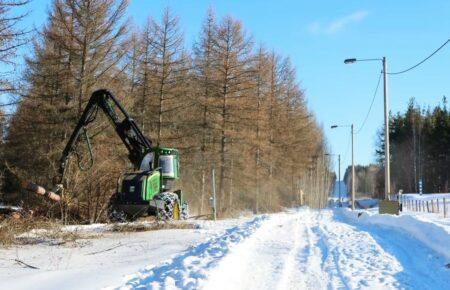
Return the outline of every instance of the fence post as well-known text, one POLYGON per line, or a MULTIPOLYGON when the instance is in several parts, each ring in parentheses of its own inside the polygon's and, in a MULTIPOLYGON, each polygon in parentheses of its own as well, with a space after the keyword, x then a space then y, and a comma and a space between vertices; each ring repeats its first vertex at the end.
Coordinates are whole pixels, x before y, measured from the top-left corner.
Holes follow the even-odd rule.
POLYGON ((429 204, 427 199, 426 204, 427 213, 431 212, 429 210, 429 204))
POLYGON ((215 222, 217 218, 217 209, 216 204, 217 206, 216 199, 216 194, 215 177, 215 170, 213 167, 212 172, 212 178, 213 196, 213 205, 212 203, 213 211, 213 216, 215 222))
POLYGON ((431 202, 431 211, 433 214, 435 210, 434 206, 434 203, 432 199, 430 202, 431 202))
POLYGON ((436 200, 437 208, 437 213, 439 213, 440 212, 439 207, 439 199, 436 200))
POLYGON ((443 202, 443 206, 444 218, 446 218, 446 200, 444 197, 443 202))
POLYGON ((418 202, 419 201, 415 200, 415 210, 417 213, 418 209, 418 202))

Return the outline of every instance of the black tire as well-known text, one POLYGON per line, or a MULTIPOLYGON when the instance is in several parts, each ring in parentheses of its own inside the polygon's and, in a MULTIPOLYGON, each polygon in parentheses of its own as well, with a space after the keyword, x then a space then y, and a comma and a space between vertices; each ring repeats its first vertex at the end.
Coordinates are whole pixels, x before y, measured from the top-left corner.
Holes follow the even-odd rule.
POLYGON ((115 204, 116 200, 116 194, 115 194, 110 198, 107 212, 107 216, 110 222, 116 223, 120 223, 127 222, 128 220, 128 218, 124 211, 117 208, 116 208, 115 204))
POLYGON ((176 219, 180 219, 181 217, 181 211, 180 209, 178 196, 174 193, 168 192, 162 192, 164 193, 160 193, 157 197, 159 200, 163 201, 164 204, 162 208, 158 208, 157 211, 157 219, 159 220, 166 221, 170 221, 176 219))
POLYGON ((111 222, 116 223, 123 223, 128 221, 127 215, 121 210, 119 210, 113 207, 113 206, 110 206, 109 210, 108 208, 108 218, 111 222))
POLYGON ((189 219, 189 207, 187 203, 185 201, 181 207, 180 219, 185 220, 189 219))

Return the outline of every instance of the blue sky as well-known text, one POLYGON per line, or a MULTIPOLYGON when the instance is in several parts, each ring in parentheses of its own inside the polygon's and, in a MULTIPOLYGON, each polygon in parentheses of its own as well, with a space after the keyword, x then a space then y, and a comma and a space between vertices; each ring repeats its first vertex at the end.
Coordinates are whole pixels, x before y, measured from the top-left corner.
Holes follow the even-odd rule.
MULTIPOLYGON (((309 107, 315 114, 324 131, 333 153, 342 155, 343 169, 350 163, 349 128, 329 130, 331 124, 354 124, 357 129, 362 123, 369 107, 381 67, 378 62, 367 62, 344 66, 343 61, 347 57, 369 58, 388 57, 388 71, 397 71, 414 64, 426 56, 450 37, 450 0, 411 1, 403 0, 317 0, 313 1, 301 0, 240 0, 221 0, 215 1, 187 0, 131 0, 128 13, 138 25, 144 23, 148 15, 158 19, 167 5, 180 17, 180 23, 186 37, 188 48, 196 38, 207 9, 211 5, 219 18, 228 14, 241 20, 248 33, 252 34, 256 43, 262 43, 283 55, 291 58, 298 72, 298 80, 305 91, 309 107)), ((390 110, 394 112, 404 110, 410 98, 415 97, 419 105, 434 106, 440 102, 443 95, 449 96, 450 45, 420 67, 406 74, 389 77, 390 110)), ((383 123, 382 89, 380 89, 365 127, 355 138, 355 159, 358 164, 367 164, 374 161, 376 133, 383 123)), ((31 13, 23 25, 39 27, 45 20, 50 0, 35 0, 28 6, 31 13)))

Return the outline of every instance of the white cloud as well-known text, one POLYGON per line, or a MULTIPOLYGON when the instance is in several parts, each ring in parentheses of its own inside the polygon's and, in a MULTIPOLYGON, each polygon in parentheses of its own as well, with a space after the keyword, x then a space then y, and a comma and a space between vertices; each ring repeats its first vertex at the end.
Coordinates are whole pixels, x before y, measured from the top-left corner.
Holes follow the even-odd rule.
POLYGON ((332 21, 327 23, 322 23, 319 21, 312 22, 307 29, 309 33, 316 34, 334 34, 342 30, 349 25, 354 24, 352 23, 357 23, 363 20, 367 17, 369 13, 365 10, 362 10, 343 16, 332 21))

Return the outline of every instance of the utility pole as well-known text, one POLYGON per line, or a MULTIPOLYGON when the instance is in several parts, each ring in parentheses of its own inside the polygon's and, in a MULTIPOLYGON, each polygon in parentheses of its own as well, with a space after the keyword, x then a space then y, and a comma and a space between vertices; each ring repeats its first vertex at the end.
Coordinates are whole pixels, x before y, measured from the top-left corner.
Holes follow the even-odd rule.
POLYGON ((382 57, 383 69, 384 92, 384 123, 385 145, 385 200, 388 199, 391 192, 390 187, 390 153, 389 130, 389 115, 388 102, 387 79, 387 62, 386 57, 382 57))
POLYGON ((356 62, 365 61, 381 61, 383 67, 382 71, 383 75, 384 93, 384 120, 385 150, 385 193, 384 199, 387 200, 391 192, 390 185, 390 154, 389 131, 389 113, 388 102, 387 79, 387 63, 386 56, 382 58, 363 59, 349 58, 344 60, 344 64, 351 64, 356 62))
POLYGON ((342 207, 341 192, 341 164, 340 166, 341 162, 341 157, 339 153, 338 156, 338 182, 339 198, 339 207, 342 207))
MULTIPOLYGON (((333 125, 332 124, 331 129, 334 129, 340 127, 350 127, 351 129, 351 137, 352 157, 352 163, 351 167, 352 172, 351 191, 351 200, 352 198, 351 207, 353 211, 355 208, 355 176, 354 157, 354 125, 352 124, 350 125, 333 125)), ((339 159, 340 161, 340 157, 339 155, 339 159)))
POLYGON ((352 156, 352 173, 351 192, 352 200, 351 207, 353 211, 355 208, 355 176, 354 157, 354 127, 352 123, 351 125, 351 130, 352 156))
MULTIPOLYGON (((341 155, 339 154, 337 154, 338 158, 338 183, 337 181, 338 187, 338 193, 339 203, 339 207, 342 207, 341 189, 341 155)), ((325 156, 336 156, 336 154, 334 154, 326 153, 325 156)), ((336 125, 335 125, 331 128, 335 128, 338 126, 336 125)), ((333 191, 334 193, 334 190, 333 191)))

